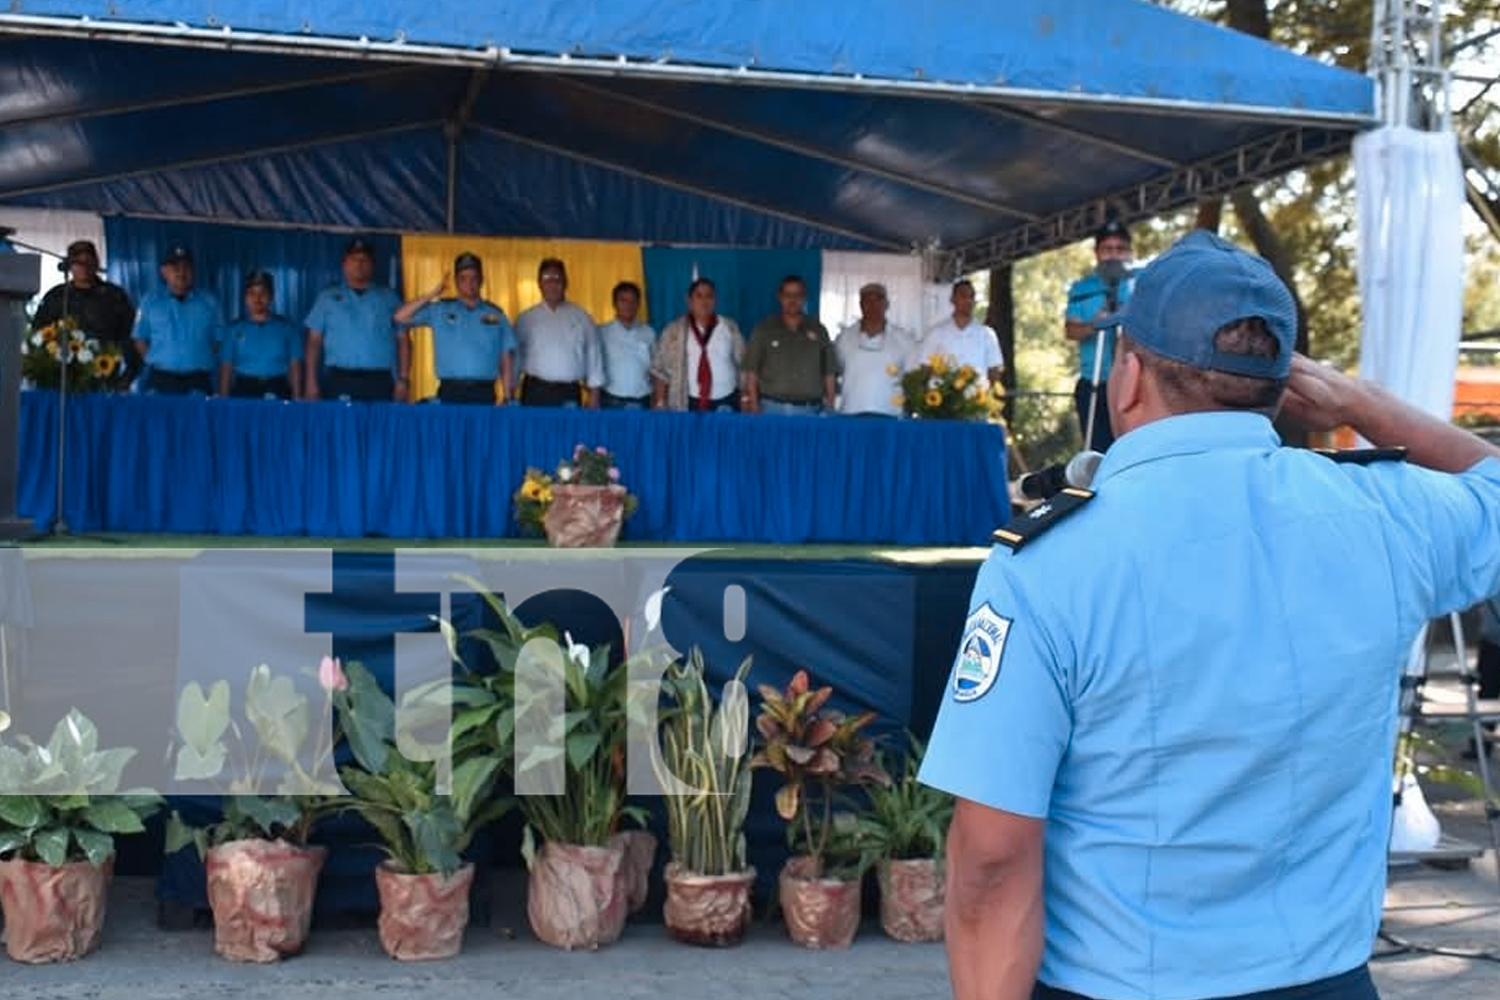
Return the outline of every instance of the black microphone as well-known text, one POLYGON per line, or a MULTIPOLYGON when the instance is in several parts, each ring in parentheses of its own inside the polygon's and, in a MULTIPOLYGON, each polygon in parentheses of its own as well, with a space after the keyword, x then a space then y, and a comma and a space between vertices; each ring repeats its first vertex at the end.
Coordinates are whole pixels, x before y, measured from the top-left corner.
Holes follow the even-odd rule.
POLYGON ((1089 488, 1104 456, 1096 451, 1089 450, 1080 452, 1065 464, 1057 464, 1022 477, 1019 486, 1022 495, 1029 499, 1046 500, 1070 486, 1080 488, 1089 488))

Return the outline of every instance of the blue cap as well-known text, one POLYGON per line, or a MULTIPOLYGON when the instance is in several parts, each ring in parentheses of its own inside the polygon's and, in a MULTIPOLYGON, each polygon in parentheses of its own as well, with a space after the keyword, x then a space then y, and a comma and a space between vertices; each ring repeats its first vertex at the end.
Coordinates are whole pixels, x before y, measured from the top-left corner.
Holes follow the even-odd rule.
POLYGON ((172 245, 163 256, 161 263, 167 265, 179 262, 193 263, 193 256, 190 249, 182 245, 172 245))
POLYGON ((1099 327, 1121 326, 1130 338, 1154 354, 1198 368, 1277 381, 1289 377, 1297 330, 1296 306, 1292 295, 1267 261, 1206 230, 1195 230, 1137 274, 1130 298, 1119 313, 1099 320, 1099 327), (1281 347, 1275 358, 1218 352, 1214 336, 1222 327, 1247 318, 1261 318, 1281 347))

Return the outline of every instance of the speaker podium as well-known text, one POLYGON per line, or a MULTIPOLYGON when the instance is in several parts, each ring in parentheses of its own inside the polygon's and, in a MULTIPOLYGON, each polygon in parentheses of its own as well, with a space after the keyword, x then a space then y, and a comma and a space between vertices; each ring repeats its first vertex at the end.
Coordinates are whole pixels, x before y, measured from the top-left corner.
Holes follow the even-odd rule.
POLYGON ((20 432, 21 339, 25 334, 24 304, 38 291, 40 260, 39 255, 0 252, 0 541, 32 537, 35 529, 30 521, 19 517, 17 507, 18 471, 20 432))

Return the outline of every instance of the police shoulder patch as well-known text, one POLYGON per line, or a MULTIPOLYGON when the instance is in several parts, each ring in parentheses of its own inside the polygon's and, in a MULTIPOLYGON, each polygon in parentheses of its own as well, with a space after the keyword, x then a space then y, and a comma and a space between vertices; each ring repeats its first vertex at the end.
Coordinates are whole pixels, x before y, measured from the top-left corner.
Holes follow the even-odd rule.
POLYGON ((986 602, 968 618, 953 675, 952 694, 954 701, 971 702, 981 697, 991 689, 999 675, 1005 643, 1013 621, 998 613, 986 602))
POLYGON ((1317 453, 1337 463, 1365 465, 1380 461, 1406 461, 1407 449, 1403 447, 1385 448, 1347 449, 1342 450, 1330 449, 1312 449, 1317 453))
POLYGON ((991 537, 993 541, 1018 551, 1026 544, 1051 528, 1094 498, 1095 494, 1090 490, 1074 487, 1068 487, 1020 517, 1014 519, 1003 528, 996 530, 991 537))

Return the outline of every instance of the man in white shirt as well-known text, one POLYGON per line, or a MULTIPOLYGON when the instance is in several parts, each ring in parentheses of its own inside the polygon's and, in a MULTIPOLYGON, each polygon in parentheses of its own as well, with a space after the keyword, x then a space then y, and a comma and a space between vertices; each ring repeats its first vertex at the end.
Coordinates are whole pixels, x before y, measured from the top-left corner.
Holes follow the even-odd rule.
POLYGON ((909 368, 918 367, 934 355, 952 356, 959 366, 968 365, 986 376, 990 384, 998 384, 1005 364, 995 331, 986 325, 975 321, 973 317, 976 298, 973 282, 963 279, 954 284, 951 299, 954 311, 949 319, 931 329, 921 345, 913 354, 909 368))
POLYGON ((902 408, 897 401, 902 369, 914 348, 910 334, 887 321, 888 295, 884 285, 871 282, 860 289, 861 318, 844 328, 835 341, 841 379, 841 389, 838 409, 841 414, 901 416, 902 408))
POLYGON ((624 281, 616 285, 611 295, 617 316, 599 329, 605 376, 601 405, 605 408, 622 409, 644 409, 651 405, 652 384, 649 373, 652 352, 656 343, 656 334, 650 325, 636 322, 641 299, 641 289, 634 282, 624 281))
POLYGON ((549 257, 540 264, 537 276, 544 300, 521 313, 515 325, 519 345, 518 366, 522 376, 521 403, 530 406, 577 406, 580 398, 580 387, 588 386, 587 403, 592 408, 599 407, 599 391, 604 384, 604 371, 597 327, 586 311, 565 299, 567 280, 565 266, 561 260, 549 257))

